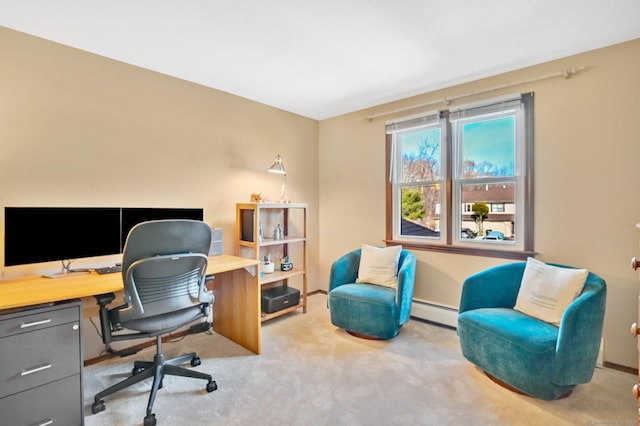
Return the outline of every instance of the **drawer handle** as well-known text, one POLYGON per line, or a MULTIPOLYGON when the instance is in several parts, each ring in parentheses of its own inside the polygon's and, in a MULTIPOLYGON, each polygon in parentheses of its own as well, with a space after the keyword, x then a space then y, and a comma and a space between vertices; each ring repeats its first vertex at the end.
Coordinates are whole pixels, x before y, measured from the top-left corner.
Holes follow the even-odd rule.
POLYGON ((24 370, 21 372, 21 376, 25 376, 41 371, 51 368, 53 366, 50 364, 46 364, 48 365, 45 365, 28 370, 24 370))
POLYGON ((38 424, 33 426, 47 426, 53 424, 53 420, 50 419, 43 422, 44 423, 40 423, 38 424))
POLYGON ((35 322, 26 323, 22 323, 20 326, 21 329, 36 326, 51 323, 52 320, 50 319, 45 319, 47 320, 33 321, 35 322))

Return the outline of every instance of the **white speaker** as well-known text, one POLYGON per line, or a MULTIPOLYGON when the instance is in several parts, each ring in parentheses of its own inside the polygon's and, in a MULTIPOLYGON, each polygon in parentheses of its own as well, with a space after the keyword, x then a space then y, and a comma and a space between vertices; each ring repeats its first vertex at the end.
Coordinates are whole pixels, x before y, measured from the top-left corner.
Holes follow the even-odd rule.
POLYGON ((212 235, 209 253, 209 256, 214 256, 221 255, 223 251, 223 235, 222 228, 218 228, 212 227, 211 230, 211 235, 212 235))

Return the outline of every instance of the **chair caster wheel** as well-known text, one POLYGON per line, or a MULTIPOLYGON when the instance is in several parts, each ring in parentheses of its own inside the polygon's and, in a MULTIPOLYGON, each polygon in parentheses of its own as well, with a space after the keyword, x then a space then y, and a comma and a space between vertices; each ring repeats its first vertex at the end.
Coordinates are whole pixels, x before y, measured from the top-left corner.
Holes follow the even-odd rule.
POLYGON ((144 421, 144 426, 155 426, 156 424, 156 419, 155 414, 153 414, 145 416, 144 421))
POLYGON ((191 365, 192 367, 196 367, 200 365, 201 365, 201 359, 198 357, 193 357, 191 361, 191 365))
POLYGON ((212 382, 208 382, 206 388, 207 392, 209 392, 209 393, 214 391, 217 390, 217 385, 215 381, 210 381, 212 382))
POLYGON ((95 414, 96 414, 105 410, 106 408, 105 404, 103 400, 99 400, 101 401, 94 402, 92 405, 92 413, 95 414))

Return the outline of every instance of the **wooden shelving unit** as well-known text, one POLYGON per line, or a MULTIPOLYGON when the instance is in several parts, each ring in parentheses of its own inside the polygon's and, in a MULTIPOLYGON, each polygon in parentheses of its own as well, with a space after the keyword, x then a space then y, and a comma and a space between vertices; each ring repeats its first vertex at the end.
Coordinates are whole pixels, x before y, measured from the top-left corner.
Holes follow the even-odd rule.
MULTIPOLYGON (((265 256, 270 255, 271 261, 275 263, 275 272, 261 274, 259 280, 262 290, 277 286, 290 286, 300 290, 300 301, 297 305, 291 306, 273 313, 262 312, 262 322, 266 321, 299 309, 306 313, 307 309, 307 275, 306 271, 307 259, 307 203, 237 203, 236 208, 236 255, 255 259, 262 262, 265 256), (293 270, 285 271, 280 271, 280 258, 288 255, 294 266, 293 270), (274 239, 273 231, 279 225, 282 230, 282 239, 274 239)), ((259 269, 254 272, 260 273, 259 269)))

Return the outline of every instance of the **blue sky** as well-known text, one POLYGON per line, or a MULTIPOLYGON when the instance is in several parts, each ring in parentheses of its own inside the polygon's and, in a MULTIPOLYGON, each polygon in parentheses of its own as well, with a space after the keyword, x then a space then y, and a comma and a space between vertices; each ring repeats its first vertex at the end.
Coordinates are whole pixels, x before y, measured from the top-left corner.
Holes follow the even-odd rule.
POLYGON ((434 129, 418 131, 419 132, 405 133, 402 136, 402 150, 403 154, 417 155, 419 151, 419 148, 422 144, 423 140, 427 139, 431 143, 435 143, 440 141, 440 128, 434 128, 434 129))
POLYGON ((463 131, 463 151, 465 160, 472 160, 478 163, 484 161, 490 162, 498 167, 510 166, 512 169, 514 162, 514 144, 515 121, 513 116, 465 124, 463 131))

